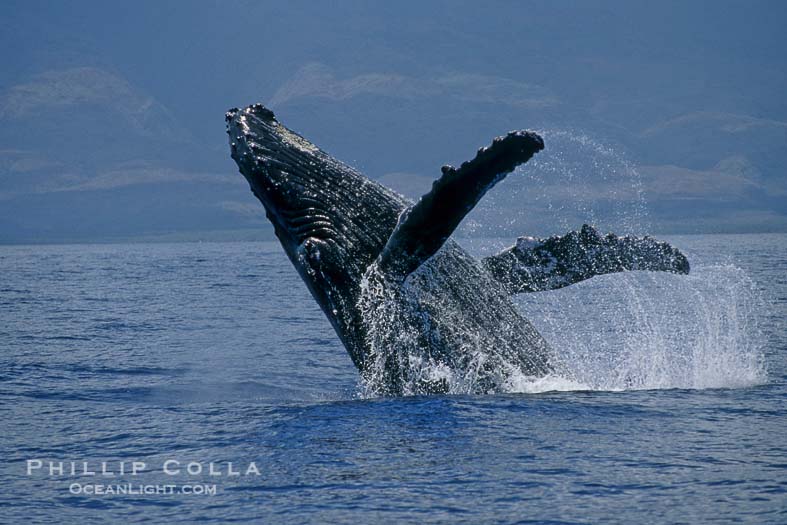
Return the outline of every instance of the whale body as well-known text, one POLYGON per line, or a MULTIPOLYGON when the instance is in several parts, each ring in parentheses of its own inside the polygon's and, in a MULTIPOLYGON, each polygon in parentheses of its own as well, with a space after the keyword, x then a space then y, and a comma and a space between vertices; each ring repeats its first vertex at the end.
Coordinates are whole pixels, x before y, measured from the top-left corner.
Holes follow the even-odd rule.
POLYGON ((511 294, 557 288, 603 273, 630 270, 652 270, 688 273, 688 260, 673 247, 649 238, 603 236, 586 224, 581 231, 547 239, 519 238, 517 244, 497 255, 477 261, 449 236, 487 191, 544 147, 542 138, 531 131, 515 131, 499 137, 458 168, 445 165, 430 191, 415 203, 357 172, 278 122, 273 112, 259 103, 241 110, 234 108, 225 114, 232 157, 263 206, 281 245, 343 343, 369 391, 377 396, 445 392, 487 393, 504 391, 512 381, 561 373, 562 365, 547 343, 511 301, 511 294))

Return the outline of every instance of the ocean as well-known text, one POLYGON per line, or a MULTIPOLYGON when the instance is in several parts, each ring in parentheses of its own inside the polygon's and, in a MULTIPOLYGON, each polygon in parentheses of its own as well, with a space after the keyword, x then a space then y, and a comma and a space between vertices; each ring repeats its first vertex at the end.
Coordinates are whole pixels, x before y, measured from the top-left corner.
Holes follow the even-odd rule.
MULTIPOLYGON (((520 384, 501 395, 445 395, 368 399, 347 353, 278 244, 265 242, 0 246, 0 523, 184 522, 337 523, 786 523, 787 512, 787 234, 667 236, 692 262, 690 276, 634 272, 603 276, 560 290, 519 296, 516 302, 572 370, 572 380, 553 378, 520 384)), ((478 254, 501 247, 498 239, 460 241, 478 254)))

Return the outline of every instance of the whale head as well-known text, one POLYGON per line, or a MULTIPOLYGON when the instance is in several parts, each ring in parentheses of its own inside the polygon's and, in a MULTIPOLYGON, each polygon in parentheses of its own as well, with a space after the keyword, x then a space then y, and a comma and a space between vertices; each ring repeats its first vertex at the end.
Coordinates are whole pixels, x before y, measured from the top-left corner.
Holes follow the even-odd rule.
POLYGON ((403 198, 328 155, 306 139, 279 123, 272 111, 259 103, 243 109, 231 109, 226 115, 231 154, 255 195, 262 203, 284 250, 306 283, 311 292, 340 335, 354 332, 359 315, 356 304, 361 281, 366 270, 382 250, 395 227, 399 215, 407 204, 403 198))

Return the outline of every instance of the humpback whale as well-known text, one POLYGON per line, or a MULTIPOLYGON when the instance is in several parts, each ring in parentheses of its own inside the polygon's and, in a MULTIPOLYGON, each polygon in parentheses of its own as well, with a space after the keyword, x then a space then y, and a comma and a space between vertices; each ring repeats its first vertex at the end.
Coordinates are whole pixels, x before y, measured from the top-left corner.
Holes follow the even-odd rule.
POLYGON ((233 108, 225 114, 232 157, 265 210, 282 247, 342 341, 368 390, 375 395, 399 395, 446 392, 488 393, 503 391, 515 380, 565 373, 564 366, 534 326, 522 316, 510 298, 513 294, 556 289, 600 274, 632 270, 689 272, 688 260, 677 249, 651 238, 603 236, 588 224, 575 232, 546 239, 523 237, 501 253, 478 261, 450 237, 454 230, 488 191, 544 147, 543 139, 533 131, 512 131, 479 150, 474 158, 458 167, 445 166, 429 192, 414 203, 330 156, 306 139, 280 123, 272 111, 259 103, 243 109, 233 108))

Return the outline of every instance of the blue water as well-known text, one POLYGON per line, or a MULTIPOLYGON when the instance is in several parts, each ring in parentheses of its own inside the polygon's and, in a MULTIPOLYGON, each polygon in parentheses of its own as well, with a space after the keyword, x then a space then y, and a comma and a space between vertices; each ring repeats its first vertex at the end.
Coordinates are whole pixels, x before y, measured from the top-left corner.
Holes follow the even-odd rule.
POLYGON ((279 247, 273 243, 118 244, 114 245, 0 246, 0 521, 86 523, 107 521, 317 523, 522 523, 550 521, 556 523, 786 523, 787 514, 787 236, 688 236, 669 239, 689 255, 693 271, 689 277, 635 273, 601 277, 563 290, 519 298, 520 306, 565 359, 574 363, 575 383, 526 384, 506 395, 367 399, 360 396, 357 374, 336 336, 279 247), (216 486, 216 494, 72 494, 74 485, 192 486, 216 486), (114 475, 79 475, 84 460, 94 472, 103 460, 114 475), (117 474, 120 462, 146 463, 137 475, 117 474), (179 461, 180 473, 169 475, 162 470, 166 461, 179 461), (204 472, 192 476, 185 472, 188 462, 200 462, 204 472), (49 462, 66 462, 64 474, 48 472, 49 462), (68 473, 70 461, 80 462, 75 475, 68 473), (242 474, 226 475, 229 461, 242 474), (211 461, 222 476, 206 473, 211 461), (27 472, 30 460, 43 465, 27 472), (260 474, 244 472, 252 463, 260 474))

